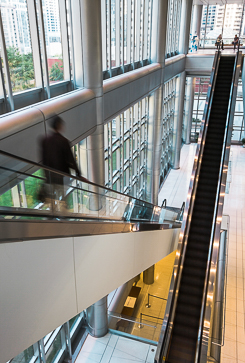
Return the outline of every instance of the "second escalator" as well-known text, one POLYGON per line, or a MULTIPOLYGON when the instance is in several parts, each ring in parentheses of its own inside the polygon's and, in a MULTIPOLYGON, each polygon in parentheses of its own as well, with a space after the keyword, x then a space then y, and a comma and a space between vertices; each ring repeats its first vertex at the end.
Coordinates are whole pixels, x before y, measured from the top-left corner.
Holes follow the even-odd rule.
POLYGON ((219 174, 223 142, 229 101, 235 56, 221 56, 218 71, 213 100, 207 133, 197 190, 188 240, 177 305, 174 321, 173 331, 166 361, 170 363, 194 363, 203 293, 208 254, 212 225, 219 174))

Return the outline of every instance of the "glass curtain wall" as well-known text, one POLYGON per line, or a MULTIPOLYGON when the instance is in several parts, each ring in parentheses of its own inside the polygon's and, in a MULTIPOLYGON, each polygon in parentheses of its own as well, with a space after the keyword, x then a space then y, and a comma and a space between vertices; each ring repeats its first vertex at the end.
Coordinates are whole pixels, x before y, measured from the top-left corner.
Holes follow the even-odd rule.
POLYGON ((168 172, 171 167, 171 154, 173 142, 173 134, 174 112, 175 99, 176 85, 176 78, 174 78, 168 82, 164 84, 164 91, 163 112, 163 116, 162 125, 163 129, 162 144, 161 168, 160 180, 160 184, 161 184, 168 172))
POLYGON ((60 363, 64 358, 64 354, 69 355, 69 346, 71 347, 77 335, 81 328, 84 323, 84 312, 81 313, 72 318, 70 321, 64 324, 48 334, 42 339, 28 348, 20 354, 14 358, 7 362, 10 363, 37 363, 41 362, 52 363, 60 363), (45 360, 43 359, 42 354, 45 356, 45 360), (68 334, 65 333, 68 332, 68 334))
POLYGON ((168 58, 178 54, 179 40, 180 19, 181 17, 181 7, 182 1, 180 0, 168 0, 168 14, 167 23, 166 54, 166 58, 168 58))
POLYGON ((103 55, 103 69, 105 71, 105 78, 111 77, 118 74, 141 67, 150 62, 151 42, 152 7, 152 0, 102 0, 102 33, 103 55), (117 72, 111 71, 116 68, 117 72))
POLYGON ((198 136, 200 131, 201 123, 203 115, 205 105, 207 94, 209 82, 209 77, 203 77, 201 78, 196 78, 195 83, 194 101, 193 108, 192 124, 191 133, 191 142, 197 142, 198 136))
MULTIPOLYGON (((1 0, 0 7, 2 27, 0 27, 0 53, 3 66, 0 73, 0 81, 1 87, 0 92, 7 106, 5 112, 12 111, 15 109, 13 94, 29 90, 36 87, 44 91, 43 95, 40 100, 52 97, 53 93, 50 91, 53 83, 64 81, 71 83, 72 55, 72 29, 70 2, 66 0, 1 0)), ((61 91, 55 91, 54 96, 68 91, 72 89, 62 87, 61 91)))
MULTIPOLYGON (((18 92, 32 88, 36 86, 33 58, 33 54, 30 33, 28 14, 26 1, 8 0, 1 0, 0 5, 5 43, 6 45, 6 53, 8 61, 8 68, 11 84, 12 92, 18 92)), ((3 65, 3 70, 6 71, 6 64, 3 65)), ((3 46, 1 43, 1 54, 3 51, 3 46)))
MULTIPOLYGON (((209 82, 209 78, 202 78, 196 78, 196 82, 194 98, 193 114, 192 118, 191 141, 193 142, 197 142, 198 137, 200 130, 201 122, 203 115, 209 82)), ((239 78, 237 94, 233 125, 232 142, 240 142, 245 137, 244 130, 244 124, 243 103, 242 82, 241 78, 239 78)))
POLYGON ((61 33, 60 20, 59 7, 58 0, 42 0, 43 15, 45 35, 45 40, 46 44, 48 67, 49 79, 50 83, 64 80, 63 65, 63 59, 61 37, 61 33))
POLYGON ((235 108, 233 125, 232 140, 234 142, 239 142, 245 137, 244 128, 244 120, 243 101, 242 82, 242 78, 239 78, 237 94, 236 103, 235 108))
POLYGON ((106 186, 123 193, 129 194, 138 198, 144 198, 145 194, 146 178, 145 179, 146 165, 147 137, 148 121, 148 97, 147 97, 128 109, 104 126, 105 160, 105 178, 106 186))
POLYGON ((242 3, 238 4, 234 3, 235 4, 217 5, 207 5, 203 6, 203 10, 201 26, 200 37, 200 47, 210 47, 215 46, 215 42, 219 34, 222 34, 224 44, 232 46, 232 42, 236 33, 239 36, 242 43, 245 35, 245 22, 244 15, 245 7, 242 3))

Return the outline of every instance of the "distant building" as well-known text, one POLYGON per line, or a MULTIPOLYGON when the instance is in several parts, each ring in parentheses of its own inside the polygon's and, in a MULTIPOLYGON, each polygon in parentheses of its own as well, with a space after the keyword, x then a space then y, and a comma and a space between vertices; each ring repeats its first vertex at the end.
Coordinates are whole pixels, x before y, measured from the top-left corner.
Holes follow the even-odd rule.
POLYGON ((18 0, 2 0, 0 5, 2 18, 5 37, 6 47, 10 47, 10 46, 18 48, 21 53, 27 53, 31 52, 31 43, 28 18, 26 3, 22 1, 18 0))

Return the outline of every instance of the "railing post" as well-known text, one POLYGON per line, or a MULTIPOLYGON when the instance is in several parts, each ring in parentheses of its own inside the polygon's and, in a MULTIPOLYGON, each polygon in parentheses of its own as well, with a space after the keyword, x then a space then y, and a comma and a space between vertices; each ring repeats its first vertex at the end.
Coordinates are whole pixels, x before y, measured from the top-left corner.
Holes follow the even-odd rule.
POLYGON ((146 305, 144 305, 148 308, 152 307, 151 306, 149 302, 149 300, 150 294, 148 292, 148 301, 146 305))

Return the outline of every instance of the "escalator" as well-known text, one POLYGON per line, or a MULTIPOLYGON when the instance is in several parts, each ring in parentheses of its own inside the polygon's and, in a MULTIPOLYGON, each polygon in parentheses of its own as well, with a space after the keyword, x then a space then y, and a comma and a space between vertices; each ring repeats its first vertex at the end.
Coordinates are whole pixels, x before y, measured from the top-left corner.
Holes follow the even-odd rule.
POLYGON ((45 238, 64 237, 82 235, 114 233, 137 231, 144 231, 164 229, 175 227, 180 228, 179 216, 182 211, 177 208, 173 210, 165 206, 159 207, 150 203, 90 182, 85 179, 59 172, 5 152, 0 151, 0 223, 3 232, 0 240, 16 240, 17 238, 30 239, 38 237, 45 238), (63 180, 63 185, 52 184, 47 180, 57 180, 56 174, 63 180))
POLYGON ((215 214, 221 179, 222 161, 227 139, 227 121, 229 119, 231 99, 233 94, 234 79, 238 78, 237 69, 237 58, 233 55, 222 55, 218 52, 215 60, 216 64, 212 74, 214 78, 210 92, 209 107, 206 112, 207 117, 203 130, 203 134, 199 141, 200 149, 198 158, 199 164, 199 175, 195 178, 196 188, 192 206, 186 214, 186 224, 183 233, 186 238, 182 248, 182 254, 178 268, 179 275, 176 279, 174 291, 170 293, 169 309, 166 314, 170 315, 169 320, 165 319, 164 334, 159 349, 160 353, 156 355, 155 362, 165 361, 169 363, 190 363, 199 362, 200 344, 201 337, 199 328, 203 318, 203 297, 207 287, 206 279, 209 259, 212 252, 212 241, 215 222, 215 214))

